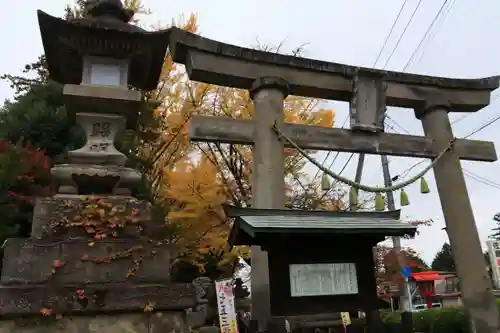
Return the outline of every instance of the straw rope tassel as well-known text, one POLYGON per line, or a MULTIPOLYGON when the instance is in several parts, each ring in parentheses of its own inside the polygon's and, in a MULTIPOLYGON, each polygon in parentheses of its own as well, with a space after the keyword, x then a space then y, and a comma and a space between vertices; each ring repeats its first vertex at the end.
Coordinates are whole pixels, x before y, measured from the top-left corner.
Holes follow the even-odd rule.
POLYGON ((327 191, 331 189, 331 183, 329 177, 326 173, 323 173, 321 181, 321 188, 323 191, 327 191))
POLYGON ((377 193, 375 196, 375 211, 384 211, 385 209, 385 205, 384 198, 381 193, 377 193))
POLYGON ((420 185, 420 189, 421 193, 426 194, 430 192, 430 190, 427 182, 424 177, 421 177, 420 185))
POLYGON ((400 192, 400 205, 402 206, 406 206, 410 204, 408 196, 406 192, 405 192, 403 188, 400 192))

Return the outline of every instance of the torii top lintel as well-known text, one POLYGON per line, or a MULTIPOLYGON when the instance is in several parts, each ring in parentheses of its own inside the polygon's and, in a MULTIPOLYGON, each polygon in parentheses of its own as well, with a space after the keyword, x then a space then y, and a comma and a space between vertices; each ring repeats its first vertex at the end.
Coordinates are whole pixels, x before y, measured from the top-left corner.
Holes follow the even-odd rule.
POLYGON ((500 86, 500 76, 475 79, 460 79, 436 77, 365 68, 293 56, 255 50, 219 42, 193 34, 178 28, 171 28, 170 49, 174 61, 185 64, 190 78, 202 82, 244 89, 250 89, 256 78, 267 76, 280 77, 288 82, 291 94, 295 95, 343 101, 350 101, 352 97, 352 79, 357 75, 365 75, 378 78, 386 84, 386 105, 410 108, 419 108, 431 97, 437 97, 450 105, 452 112, 475 112, 487 105, 490 100, 490 93, 500 86))

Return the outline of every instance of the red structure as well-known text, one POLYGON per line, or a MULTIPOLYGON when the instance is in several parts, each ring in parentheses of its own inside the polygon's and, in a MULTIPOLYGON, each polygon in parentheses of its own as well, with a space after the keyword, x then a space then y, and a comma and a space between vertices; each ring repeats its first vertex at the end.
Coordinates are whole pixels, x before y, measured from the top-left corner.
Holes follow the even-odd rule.
POLYGON ((426 298, 427 302, 427 306, 429 309, 432 308, 432 297, 435 296, 435 283, 434 281, 442 279, 438 272, 426 271, 427 272, 412 273, 411 276, 415 281, 419 289, 421 296, 426 298))

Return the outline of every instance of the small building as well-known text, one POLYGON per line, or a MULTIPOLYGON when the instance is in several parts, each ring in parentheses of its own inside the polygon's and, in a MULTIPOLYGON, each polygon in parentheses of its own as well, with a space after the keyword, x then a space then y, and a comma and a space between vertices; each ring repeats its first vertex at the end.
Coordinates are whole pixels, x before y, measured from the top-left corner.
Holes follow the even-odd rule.
MULTIPOLYGON (((422 297, 420 288, 417 287, 418 282, 431 281, 434 283, 434 294, 432 297, 432 305, 439 304, 443 307, 459 307, 463 305, 459 286, 459 280, 455 272, 433 271, 423 271, 425 272, 414 273, 410 276, 409 283, 412 294, 412 300, 414 305, 420 305, 426 303, 425 297, 422 297)), ((379 283, 379 297, 395 309, 399 309, 399 298, 404 295, 397 285, 387 282, 379 283)))
POLYGON ((447 272, 437 271, 441 277, 441 279, 435 281, 435 285, 436 295, 438 295, 441 301, 443 307, 459 307, 463 306, 460 289, 458 276, 453 272, 447 272))
POLYGON ((399 221, 401 211, 379 212, 345 212, 303 211, 226 207, 226 214, 235 219, 229 238, 229 245, 256 245, 268 252, 269 277, 271 312, 272 316, 290 316, 361 310, 367 314, 381 307, 377 292, 373 247, 390 236, 415 235, 416 229, 413 225, 399 221))

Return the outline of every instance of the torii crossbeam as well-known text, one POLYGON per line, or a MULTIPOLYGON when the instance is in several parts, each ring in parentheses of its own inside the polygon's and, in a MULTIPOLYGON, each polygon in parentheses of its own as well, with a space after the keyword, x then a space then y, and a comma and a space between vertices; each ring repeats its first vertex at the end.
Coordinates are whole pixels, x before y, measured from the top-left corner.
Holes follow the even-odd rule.
MULTIPOLYGON (((361 153, 428 158, 435 158, 439 152, 434 151, 432 139, 428 137, 387 133, 380 132, 376 133, 357 132, 346 129, 334 128, 327 128, 319 126, 295 124, 282 124, 281 130, 285 135, 304 149, 361 153)), ((189 129, 189 136, 192 141, 213 142, 232 144, 238 144, 253 145, 255 134, 255 120, 242 120, 225 117, 195 116, 190 120, 189 129)), ((454 144, 454 149, 459 158, 465 160, 483 161, 492 162, 498 160, 493 142, 457 139, 454 144)))
MULTIPOLYGON (((253 145, 253 182, 252 186, 253 208, 284 208, 284 145, 272 130, 273 124, 302 148, 414 157, 433 158, 447 147, 454 137, 447 112, 475 112, 489 104, 491 92, 499 86, 499 77, 479 79, 450 79, 370 69, 247 49, 207 39, 172 27, 170 47, 174 62, 185 64, 191 79, 207 83, 250 90, 251 97, 254 103, 254 118, 250 121, 211 117, 196 117, 191 120, 189 131, 191 140, 201 141, 253 145), (351 102, 351 130, 336 129, 302 125, 284 124, 283 101, 289 94, 351 102), (382 116, 387 106, 411 108, 422 122, 425 137, 383 133, 382 116)), ((435 163, 434 173, 461 286, 463 300, 473 319, 477 332, 496 332, 500 325, 498 312, 487 273, 468 193, 459 159, 493 162, 497 159, 493 142, 457 140, 452 149, 435 163)), ((259 248, 252 248, 252 315, 264 327, 270 315, 267 257, 259 248)))

